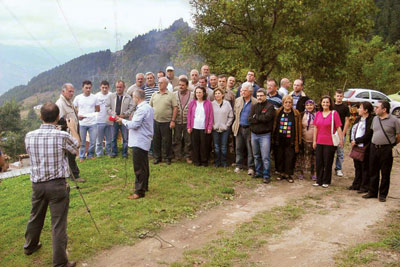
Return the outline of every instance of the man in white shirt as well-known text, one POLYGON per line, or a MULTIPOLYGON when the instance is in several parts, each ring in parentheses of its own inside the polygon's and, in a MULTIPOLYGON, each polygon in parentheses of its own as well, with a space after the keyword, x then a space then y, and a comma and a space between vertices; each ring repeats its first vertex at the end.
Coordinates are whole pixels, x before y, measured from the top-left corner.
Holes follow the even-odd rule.
POLYGON ((109 82, 105 80, 100 83, 100 92, 96 93, 97 100, 100 110, 97 116, 97 133, 96 154, 98 158, 104 155, 103 148, 103 141, 105 137, 105 155, 111 155, 111 147, 112 123, 109 119, 107 112, 106 105, 106 101, 110 94, 109 89, 109 82))
POLYGON ((97 135, 97 127, 96 122, 97 112, 99 112, 100 108, 97 102, 96 96, 91 93, 92 85, 91 81, 85 80, 82 84, 82 89, 83 93, 75 97, 73 103, 74 107, 78 110, 78 118, 80 122, 79 131, 80 129, 81 145, 79 152, 80 163, 86 159, 85 150, 86 152, 86 136, 88 132, 89 134, 90 141, 87 154, 87 158, 94 159, 95 148, 97 135))
POLYGON ((291 86, 290 80, 287 78, 282 78, 280 84, 281 87, 279 88, 278 92, 282 97, 282 98, 287 95, 288 95, 289 91, 288 91, 291 86))

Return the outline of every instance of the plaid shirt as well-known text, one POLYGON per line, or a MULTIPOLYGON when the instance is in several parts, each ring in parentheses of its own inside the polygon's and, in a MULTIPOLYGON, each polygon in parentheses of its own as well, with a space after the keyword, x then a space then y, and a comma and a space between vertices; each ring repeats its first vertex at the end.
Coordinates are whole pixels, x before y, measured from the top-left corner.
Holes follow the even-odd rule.
POLYGON ((30 178, 33 183, 44 182, 59 178, 66 178, 70 176, 68 161, 66 154, 66 150, 74 154, 75 154, 79 146, 78 141, 73 138, 70 134, 56 129, 55 125, 46 124, 42 124, 40 128, 27 134, 25 138, 25 142, 26 150, 30 157, 31 167, 31 176, 30 178))

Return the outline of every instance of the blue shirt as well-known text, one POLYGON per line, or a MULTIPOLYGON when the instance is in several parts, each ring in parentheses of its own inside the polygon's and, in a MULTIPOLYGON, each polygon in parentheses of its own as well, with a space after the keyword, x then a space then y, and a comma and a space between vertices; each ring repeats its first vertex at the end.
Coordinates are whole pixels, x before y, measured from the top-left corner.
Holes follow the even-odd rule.
POLYGON ((137 106, 137 109, 133 116, 131 121, 123 119, 122 122, 129 130, 129 136, 128 147, 137 147, 142 149, 146 151, 149 151, 151 143, 153 136, 153 128, 154 112, 152 107, 144 101, 137 106))
POLYGON ((282 97, 278 92, 277 94, 273 96, 267 95, 267 101, 268 101, 272 104, 273 104, 275 109, 277 109, 281 107, 282 105, 282 97))
POLYGON ((249 116, 251 111, 251 100, 250 100, 246 103, 244 99, 242 100, 245 102, 240 115, 240 122, 239 120, 240 126, 248 126, 250 125, 248 119, 249 116))
POLYGON ((293 99, 293 108, 295 108, 296 110, 297 103, 299 99, 300 99, 302 95, 301 92, 297 95, 294 91, 292 95, 291 95, 293 99))

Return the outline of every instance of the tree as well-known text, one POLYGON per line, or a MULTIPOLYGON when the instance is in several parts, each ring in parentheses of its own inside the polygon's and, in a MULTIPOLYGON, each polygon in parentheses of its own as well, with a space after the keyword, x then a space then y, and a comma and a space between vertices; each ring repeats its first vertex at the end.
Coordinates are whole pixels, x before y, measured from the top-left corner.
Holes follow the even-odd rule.
POLYGON ((196 34, 194 34, 194 48, 211 65, 216 72, 235 74, 245 69, 254 69, 258 76, 258 81, 261 85, 274 69, 279 72, 291 71, 295 70, 299 74, 322 80, 333 80, 338 73, 338 69, 345 64, 348 47, 349 39, 360 36, 364 36, 372 27, 375 8, 373 0, 340 0, 334 1, 324 0, 320 1, 302 0, 192 0, 191 5, 195 8, 194 18, 196 34))

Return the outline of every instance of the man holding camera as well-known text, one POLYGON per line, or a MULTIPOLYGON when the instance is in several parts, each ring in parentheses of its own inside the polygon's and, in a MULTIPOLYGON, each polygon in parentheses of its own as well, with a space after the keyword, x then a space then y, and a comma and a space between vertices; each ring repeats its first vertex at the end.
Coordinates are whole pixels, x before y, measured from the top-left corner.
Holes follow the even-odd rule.
POLYGON ((30 255, 41 248, 40 237, 44 222, 48 206, 50 206, 52 235, 53 261, 53 266, 75 266, 76 262, 69 262, 66 252, 67 242, 67 219, 69 204, 69 193, 70 189, 66 179, 70 174, 68 164, 68 159, 65 152, 76 154, 79 148, 79 136, 76 130, 75 121, 70 119, 66 120, 67 125, 71 132, 71 135, 65 131, 61 131, 56 128, 59 118, 59 109, 56 104, 49 102, 42 106, 40 113, 43 123, 38 130, 29 132, 25 138, 25 142, 26 150, 30 157, 31 165, 32 197, 32 208, 25 235, 24 254, 30 255))

